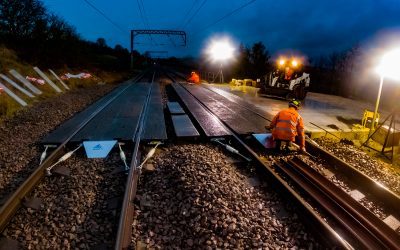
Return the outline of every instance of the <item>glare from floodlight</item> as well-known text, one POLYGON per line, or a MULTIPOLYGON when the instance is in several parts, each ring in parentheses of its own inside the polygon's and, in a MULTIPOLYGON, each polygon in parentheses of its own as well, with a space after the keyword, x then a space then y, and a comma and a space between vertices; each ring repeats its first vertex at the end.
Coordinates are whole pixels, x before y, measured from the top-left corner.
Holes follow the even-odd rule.
POLYGON ((222 39, 224 40, 216 40, 212 42, 211 43, 208 50, 208 53, 213 60, 216 61, 221 62, 221 63, 232 58, 233 58, 235 49, 234 48, 230 41, 226 39, 222 39))
POLYGON ((295 67, 299 66, 298 65, 298 62, 295 60, 292 61, 292 66, 295 67))
POLYGON ((399 78, 400 80, 400 65, 399 67, 400 61, 400 49, 395 49, 388 52, 383 56, 381 61, 378 67, 377 66, 377 71, 382 77, 386 77, 398 80, 399 78))
POLYGON ((280 59, 282 60, 279 60, 279 65, 282 66, 285 64, 285 60, 284 59, 280 59))

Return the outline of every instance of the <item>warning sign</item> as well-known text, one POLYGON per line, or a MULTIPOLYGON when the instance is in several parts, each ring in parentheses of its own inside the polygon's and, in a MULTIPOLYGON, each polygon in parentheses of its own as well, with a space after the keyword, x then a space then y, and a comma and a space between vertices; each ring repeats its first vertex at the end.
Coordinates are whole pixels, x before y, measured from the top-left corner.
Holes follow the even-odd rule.
POLYGON ((106 157, 117 142, 116 140, 112 140, 110 141, 87 141, 83 142, 84 147, 88 158, 104 158, 106 157))

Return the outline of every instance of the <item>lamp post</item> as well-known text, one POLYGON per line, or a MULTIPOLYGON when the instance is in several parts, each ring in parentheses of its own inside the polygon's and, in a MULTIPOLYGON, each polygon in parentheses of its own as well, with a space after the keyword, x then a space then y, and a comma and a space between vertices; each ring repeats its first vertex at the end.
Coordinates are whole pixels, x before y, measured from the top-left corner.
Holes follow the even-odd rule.
POLYGON ((384 78, 400 79, 400 68, 398 62, 400 59, 400 49, 395 49, 388 52, 383 56, 379 65, 377 68, 377 71, 380 76, 380 84, 374 112, 373 119, 371 123, 371 127, 370 129, 369 136, 371 135, 375 125, 381 95, 384 78))
POLYGON ((384 75, 381 75, 380 78, 380 84, 376 101, 375 108, 373 116, 373 121, 372 119, 369 135, 370 135, 375 126, 377 114, 378 113, 378 109, 381 95, 384 78, 384 75))
POLYGON ((233 58, 235 49, 229 40, 225 38, 225 39, 216 40, 212 41, 211 42, 207 50, 207 53, 210 59, 220 65, 220 70, 219 70, 217 75, 214 79, 214 81, 216 77, 220 76, 220 81, 222 84, 224 80, 223 73, 223 66, 222 68, 223 63, 233 58))

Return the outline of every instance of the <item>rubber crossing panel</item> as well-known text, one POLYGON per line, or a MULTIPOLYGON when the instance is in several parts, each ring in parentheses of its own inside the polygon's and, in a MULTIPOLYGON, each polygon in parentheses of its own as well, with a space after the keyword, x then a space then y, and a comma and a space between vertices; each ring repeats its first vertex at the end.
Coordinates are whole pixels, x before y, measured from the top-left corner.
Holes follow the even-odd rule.
POLYGON ((162 100, 161 91, 159 83, 154 82, 152 88, 151 96, 149 102, 148 110, 145 124, 144 133, 141 140, 149 140, 147 141, 156 140, 167 140, 167 137, 165 121, 163 105, 162 100))
POLYGON ((187 115, 172 115, 172 120, 174 128, 175 133, 177 137, 197 137, 201 135, 199 133, 187 115))
POLYGON ((100 99, 96 101, 84 110, 80 112, 75 115, 70 119, 63 123, 57 128, 42 139, 41 143, 45 145, 56 144, 61 144, 71 135, 89 115, 93 113, 101 106, 110 100, 114 97, 124 88, 131 83, 125 83, 115 89, 100 99))
POLYGON ((206 136, 210 137, 214 137, 227 136, 232 134, 224 128, 215 118, 212 114, 203 107, 191 94, 178 83, 173 83, 172 85, 176 93, 180 97, 184 104, 193 115, 197 122, 204 132, 206 136))
POLYGON ((272 121, 273 117, 273 115, 249 102, 244 99, 243 98, 219 88, 211 86, 203 86, 206 88, 220 95, 221 95, 229 100, 242 106, 243 107, 247 107, 247 109, 253 111, 257 113, 264 118, 272 121))
POLYGON ((138 122, 142 111, 143 110, 145 101, 149 91, 151 84, 147 83, 136 83, 131 86, 114 101, 109 105, 99 114, 95 117, 80 131, 73 137, 72 142, 79 142, 87 140, 108 140, 131 141, 138 126, 138 122))
POLYGON ((236 103, 231 101, 224 97, 208 89, 198 85, 183 85, 186 89, 203 103, 216 115, 238 134, 242 134, 265 133, 265 125, 269 125, 270 121, 252 112, 240 105, 236 103))

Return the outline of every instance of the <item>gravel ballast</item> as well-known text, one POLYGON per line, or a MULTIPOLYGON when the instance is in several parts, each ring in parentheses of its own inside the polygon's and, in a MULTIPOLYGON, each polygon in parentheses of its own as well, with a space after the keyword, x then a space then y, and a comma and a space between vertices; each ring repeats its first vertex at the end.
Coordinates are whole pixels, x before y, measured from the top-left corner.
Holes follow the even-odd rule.
POLYGON ((113 204, 124 194, 125 175, 111 175, 112 171, 123 164, 117 152, 107 159, 85 159, 84 155, 73 156, 63 165, 71 169, 71 175, 67 177, 53 175, 44 179, 34 190, 33 196, 40 198, 43 202, 39 210, 33 210, 29 208, 21 208, 13 218, 3 234, 5 236, 21 243, 23 249, 98 249, 101 245, 110 250, 114 245, 119 216, 116 210, 120 202, 114 208, 113 204))
POLYGON ((371 178, 379 182, 400 196, 400 176, 399 172, 393 171, 388 165, 373 158, 353 145, 349 145, 345 143, 342 143, 329 139, 320 138, 315 140, 318 144, 338 157, 348 163, 362 172, 371 178))
POLYGON ((73 90, 61 95, 50 98, 36 103, 18 112, 11 118, 0 123, 0 200, 5 198, 9 194, 13 192, 32 172, 38 165, 41 152, 39 145, 39 140, 64 121, 68 119, 81 110, 113 89, 115 85, 100 85, 86 88, 73 90))
POLYGON ((308 229, 304 228, 293 208, 288 207, 286 202, 279 199, 279 195, 268 186, 251 166, 240 166, 233 164, 229 157, 214 145, 189 145, 172 146, 163 150, 156 156, 151 164, 154 171, 144 171, 140 179, 136 202, 135 218, 133 224, 132 247, 138 249, 149 247, 159 249, 180 248, 189 249, 204 248, 208 249, 221 248, 229 249, 288 248, 306 248, 321 247, 315 240, 308 229))

